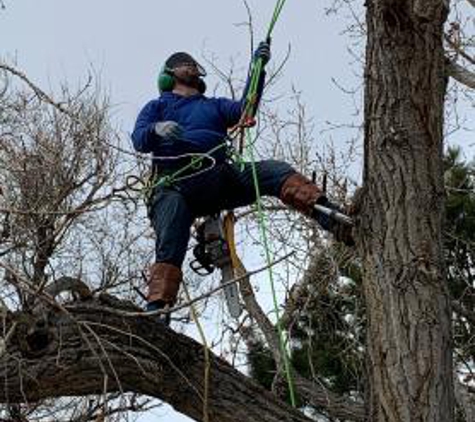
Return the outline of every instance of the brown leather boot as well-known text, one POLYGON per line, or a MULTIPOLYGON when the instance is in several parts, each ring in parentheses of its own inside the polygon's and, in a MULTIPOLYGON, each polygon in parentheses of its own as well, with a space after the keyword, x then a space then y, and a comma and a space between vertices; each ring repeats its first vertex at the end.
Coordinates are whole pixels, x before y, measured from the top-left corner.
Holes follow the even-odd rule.
POLYGON ((147 300, 149 304, 155 302, 159 302, 165 305, 173 306, 176 301, 178 292, 182 279, 182 273, 181 269, 171 264, 165 263, 156 263, 150 266, 149 272, 147 300))
POLYGON ((280 192, 280 198, 284 204, 288 205, 293 208, 308 216, 313 216, 314 210, 314 205, 321 199, 325 198, 325 197, 321 189, 310 180, 301 174, 295 173, 288 177, 285 181, 280 192))

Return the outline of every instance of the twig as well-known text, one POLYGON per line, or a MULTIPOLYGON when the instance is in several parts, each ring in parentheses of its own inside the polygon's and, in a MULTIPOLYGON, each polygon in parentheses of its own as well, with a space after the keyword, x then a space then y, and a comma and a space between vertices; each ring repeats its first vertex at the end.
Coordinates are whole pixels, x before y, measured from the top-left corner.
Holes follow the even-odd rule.
MULTIPOLYGON (((180 377, 182 377, 186 384, 193 390, 194 390, 198 397, 203 400, 203 397, 197 389, 186 376, 173 362, 170 357, 154 345, 147 341, 141 337, 112 326, 104 324, 91 321, 87 321, 87 324, 102 327, 111 331, 113 331, 134 339, 148 347, 154 351, 160 356, 165 359, 166 359, 172 369, 176 371, 180 377)), ((112 309, 108 308, 108 313, 112 309)))
POLYGON ((2 268, 9 273, 13 275, 13 277, 8 277, 7 281, 15 286, 21 290, 25 290, 32 295, 39 298, 43 300, 51 306, 56 309, 66 314, 70 313, 50 295, 43 291, 39 292, 36 287, 19 275, 11 266, 4 263, 0 261, 0 268, 2 268))
POLYGON ((4 357, 3 356, 6 352, 8 343, 10 339, 14 333, 18 324, 18 322, 14 322, 9 330, 6 334, 4 338, 0 338, 0 358, 4 357))
MULTIPOLYGON (((210 360, 209 349, 204 331, 195 308, 194 305, 190 305, 190 309, 192 317, 196 325, 203 344, 204 358, 205 363, 204 368, 204 377, 203 400, 203 422, 209 422, 209 388, 210 366, 210 360)), ((192 300, 185 282, 183 286, 188 302, 192 300)))
POLYGON ((151 316, 167 314, 186 308, 197 302, 207 298, 217 292, 231 285, 239 282, 254 275, 264 271, 276 265, 292 256, 296 252, 292 252, 276 260, 269 264, 252 271, 250 271, 225 283, 221 284, 217 287, 185 303, 167 310, 163 309, 145 312, 129 312, 121 311, 111 308, 106 308, 111 312, 125 316, 151 316))
POLYGON ((468 54, 466 52, 461 46, 451 40, 449 36, 445 33, 444 38, 449 45, 461 56, 472 64, 475 64, 475 58, 474 58, 468 54))
MULTIPOLYGON (((84 326, 92 335, 95 339, 100 349, 105 357, 108 364, 117 383, 117 386, 121 392, 121 394, 125 394, 124 393, 120 379, 110 358, 102 343, 101 339, 95 331, 90 327, 88 322, 82 321, 78 322, 78 326, 84 326)), ((86 335, 83 336, 83 337, 89 345, 91 350, 98 360, 104 376, 107 380, 107 371, 105 367, 102 362, 101 358, 94 348, 93 348, 86 335)))
POLYGON ((466 319, 468 323, 475 327, 475 313, 466 309, 460 302, 454 300, 453 302, 452 300, 452 309, 457 313, 466 319))
POLYGON ((0 213, 8 213, 22 215, 42 215, 65 216, 73 216, 92 212, 96 212, 99 208, 91 208, 101 203, 114 199, 118 193, 126 192, 129 188, 126 184, 126 186, 119 188, 112 189, 110 193, 104 196, 87 201, 76 208, 77 209, 66 211, 46 211, 26 210, 4 207, 0 207, 0 213))
POLYGON ((15 68, 4 63, 0 63, 0 69, 10 73, 19 78, 26 83, 39 99, 51 105, 58 110, 63 113, 76 120, 78 118, 75 116, 61 104, 55 101, 40 88, 33 83, 24 73, 15 68))
POLYGON ((254 48, 254 39, 253 18, 251 10, 251 9, 247 1, 248 0, 243 0, 243 3, 246 10, 246 12, 248 16, 248 21, 246 24, 248 27, 250 39, 250 43, 251 55, 254 48))
MULTIPOLYGON (((3 62, 0 62, 0 68, 9 73, 12 74, 22 80, 34 93, 40 100, 45 102, 81 125, 83 125, 81 119, 60 103, 54 100, 40 88, 31 81, 23 72, 3 62)), ((119 152, 128 155, 133 156, 137 159, 144 160, 148 160, 149 158, 148 154, 144 154, 130 151, 108 142, 104 140, 100 140, 105 144, 119 152)))

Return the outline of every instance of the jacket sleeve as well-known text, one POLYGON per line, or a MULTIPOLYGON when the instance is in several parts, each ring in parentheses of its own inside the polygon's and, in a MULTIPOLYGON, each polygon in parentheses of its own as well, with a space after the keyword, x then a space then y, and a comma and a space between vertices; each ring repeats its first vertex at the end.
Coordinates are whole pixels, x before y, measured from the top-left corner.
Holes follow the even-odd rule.
MULTIPOLYGON (((250 86, 250 75, 248 77, 242 97, 239 101, 235 101, 224 98, 218 98, 220 110, 226 122, 227 127, 231 127, 238 124, 245 107, 246 101, 250 86)), ((251 110, 252 115, 256 113, 264 89, 266 73, 263 70, 258 81, 257 86, 255 102, 251 110)))
MULTIPOLYGON (((265 85, 266 73, 263 69, 260 74, 257 82, 256 91, 256 98, 254 99, 254 103, 251 109, 251 114, 254 116, 256 113, 259 106, 262 95, 264 90, 265 85)), ((246 84, 241 101, 243 105, 243 109, 244 109, 246 102, 247 97, 249 92, 251 81, 252 72, 250 70, 247 80, 246 84)))
POLYGON ((238 123, 241 117, 242 112, 244 103, 243 100, 237 101, 225 98, 218 98, 218 103, 220 112, 223 117, 227 128, 234 126, 238 123))
POLYGON ((147 153, 152 152, 155 148, 159 139, 154 130, 156 122, 160 120, 159 103, 157 100, 152 100, 143 107, 138 116, 131 136, 134 148, 137 152, 147 153))

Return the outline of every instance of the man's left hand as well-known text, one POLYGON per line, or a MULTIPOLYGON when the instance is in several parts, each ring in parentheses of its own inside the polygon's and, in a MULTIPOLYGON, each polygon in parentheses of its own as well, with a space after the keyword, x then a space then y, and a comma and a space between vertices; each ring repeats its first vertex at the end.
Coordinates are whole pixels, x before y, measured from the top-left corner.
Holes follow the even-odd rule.
POLYGON ((254 54, 255 59, 256 58, 261 58, 264 66, 269 62, 271 57, 270 45, 267 41, 263 41, 261 42, 260 42, 254 54))

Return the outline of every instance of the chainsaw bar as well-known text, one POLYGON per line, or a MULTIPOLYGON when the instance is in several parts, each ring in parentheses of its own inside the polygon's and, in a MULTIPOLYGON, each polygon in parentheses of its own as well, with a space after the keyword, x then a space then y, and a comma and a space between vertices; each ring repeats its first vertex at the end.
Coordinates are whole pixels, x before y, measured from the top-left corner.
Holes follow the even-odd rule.
MULTIPOLYGON (((204 220, 197 228, 197 237, 198 243, 193 251, 196 259, 190 263, 190 268, 199 275, 203 276, 211 274, 217 267, 221 273, 220 282, 222 286, 237 277, 237 271, 234 267, 230 248, 235 246, 230 242, 226 238, 224 227, 224 219, 219 215, 217 216, 208 216, 204 220)), ((242 307, 239 296, 239 291, 237 283, 232 283, 223 287, 223 291, 228 309, 230 314, 233 318, 238 318, 242 311, 242 307)))
MULTIPOLYGON (((238 318, 242 311, 242 307, 240 301, 239 295, 239 291, 237 283, 233 283, 223 287, 225 298, 230 315, 234 318, 238 318)), ((221 283, 222 285, 232 280, 236 277, 234 269, 230 261, 229 265, 226 265, 220 268, 222 276, 221 279, 221 283)))

